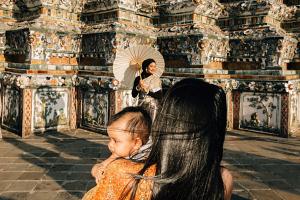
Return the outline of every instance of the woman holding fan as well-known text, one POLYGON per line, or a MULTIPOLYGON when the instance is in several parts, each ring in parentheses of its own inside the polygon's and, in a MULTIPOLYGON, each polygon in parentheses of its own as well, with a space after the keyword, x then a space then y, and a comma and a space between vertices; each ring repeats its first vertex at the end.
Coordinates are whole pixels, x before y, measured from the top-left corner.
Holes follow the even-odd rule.
POLYGON ((162 95, 162 89, 160 77, 155 74, 157 69, 156 63, 155 60, 150 58, 143 61, 142 66, 142 71, 141 75, 135 78, 134 84, 132 90, 132 97, 136 98, 139 94, 139 105, 145 108, 150 114, 152 118, 152 120, 154 120, 158 108, 159 100, 161 99, 162 95))

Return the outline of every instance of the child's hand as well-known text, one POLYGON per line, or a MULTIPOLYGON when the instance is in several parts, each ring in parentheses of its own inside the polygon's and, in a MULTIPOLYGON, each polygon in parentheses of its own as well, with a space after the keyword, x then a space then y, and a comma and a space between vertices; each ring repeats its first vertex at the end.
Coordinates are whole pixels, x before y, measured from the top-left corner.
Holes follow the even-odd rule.
POLYGON ((108 164, 112 162, 113 161, 118 158, 118 156, 114 154, 111 155, 111 156, 102 162, 94 165, 91 171, 91 175, 95 178, 97 185, 99 182, 103 177, 104 172, 108 164))
POLYGON ((106 166, 105 166, 101 163, 99 164, 94 165, 91 171, 92 176, 94 177, 97 184, 98 184, 103 177, 103 176, 106 166))

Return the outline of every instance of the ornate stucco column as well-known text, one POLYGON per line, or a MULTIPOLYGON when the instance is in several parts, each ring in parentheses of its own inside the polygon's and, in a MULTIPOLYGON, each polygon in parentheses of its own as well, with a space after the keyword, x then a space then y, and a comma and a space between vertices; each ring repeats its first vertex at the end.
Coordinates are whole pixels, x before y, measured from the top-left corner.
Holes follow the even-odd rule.
POLYGON ((233 101, 233 129, 238 129, 239 127, 239 120, 240 104, 240 92, 238 91, 234 91, 232 92, 233 98, 232 97, 233 101))
POLYGON ((21 134, 22 138, 25 138, 30 136, 32 132, 32 90, 30 89, 23 89, 23 94, 22 119, 22 129, 21 134))
POLYGON ((76 87, 72 87, 71 89, 70 87, 70 129, 76 129, 77 127, 77 117, 78 101, 78 97, 76 87))

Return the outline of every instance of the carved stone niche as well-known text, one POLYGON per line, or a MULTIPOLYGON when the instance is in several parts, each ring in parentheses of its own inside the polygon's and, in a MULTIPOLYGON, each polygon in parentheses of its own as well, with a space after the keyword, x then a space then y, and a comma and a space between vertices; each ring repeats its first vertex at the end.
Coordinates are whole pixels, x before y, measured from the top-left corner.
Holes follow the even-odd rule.
POLYGON ((83 4, 80 16, 80 20, 87 24, 104 23, 110 22, 116 20, 118 15, 118 5, 116 0, 90 0, 92 1, 88 1, 83 4))
POLYGON ((140 1, 136 1, 136 5, 138 13, 143 14, 150 15, 150 17, 155 10, 156 6, 156 5, 154 0, 138 0, 140 1))
POLYGON ((294 18, 297 11, 297 7, 295 6, 291 6, 291 7, 284 5, 286 4, 278 3, 270 3, 270 9, 268 15, 272 16, 271 17, 276 19, 280 21, 289 20, 294 18))
POLYGON ((8 31, 6 31, 5 36, 6 37, 5 52, 4 51, 6 61, 20 63, 29 62, 30 60, 30 33, 29 29, 25 28, 27 29, 23 29, 8 31))
POLYGON ((288 6, 300 5, 300 0, 281 0, 282 3, 287 5, 288 6))
POLYGON ((158 38, 158 44, 160 51, 163 55, 166 63, 166 67, 175 68, 193 67, 202 65, 201 64, 200 51, 200 49, 198 45, 199 41, 204 37, 201 35, 188 35, 184 36, 178 36, 162 38, 158 38))
POLYGON ((288 63, 292 62, 293 58, 294 58, 297 47, 297 45, 298 41, 294 38, 285 37, 282 41, 281 39, 281 48, 279 61, 279 65, 285 68, 288 66, 288 63))
POLYGON ((157 10, 161 15, 170 14, 182 13, 186 13, 190 12, 190 13, 194 11, 196 7, 196 3, 195 2, 191 0, 180 1, 168 0, 164 0, 166 1, 161 1, 157 2, 157 10))
POLYGON ((239 39, 233 39, 229 41, 230 49, 229 55, 229 59, 233 64, 235 63, 240 66, 240 69, 243 69, 241 63, 255 63, 256 68, 250 68, 253 69, 258 69, 257 66, 261 69, 278 69, 280 65, 280 57, 282 46, 282 37, 271 37, 273 38, 253 39, 247 39, 243 40, 239 39))
POLYGON ((298 41, 297 46, 295 50, 295 54, 291 62, 287 64, 287 69, 290 70, 300 70, 300 41, 299 43, 298 41))
POLYGON ((202 15, 205 16, 215 19, 219 18, 221 16, 227 16, 228 14, 229 13, 225 12, 224 7, 223 5, 216 1, 204 0, 194 0, 195 4, 196 2, 196 7, 194 12, 202 15))
POLYGON ((57 6, 61 9, 67 10, 71 12, 79 12, 79 11, 82 7, 82 0, 57 0, 57 6))
POLYGON ((42 5, 41 0, 30 0, 32 1, 26 0, 16 0, 14 1, 13 12, 13 17, 18 21, 27 21, 36 19, 40 17, 41 13, 42 5))
POLYGON ((205 65, 206 68, 220 68, 216 66, 216 62, 217 63, 225 62, 227 58, 227 54, 229 53, 229 44, 228 39, 207 39, 200 41, 198 44, 201 54, 201 63, 205 65))
POLYGON ((114 47, 114 43, 111 41, 114 41, 116 36, 116 32, 108 32, 106 33, 100 33, 84 34, 82 35, 82 39, 80 47, 80 56, 78 59, 80 65, 92 65, 97 66, 102 65, 100 66, 107 65, 112 65, 113 62, 115 57, 114 47))

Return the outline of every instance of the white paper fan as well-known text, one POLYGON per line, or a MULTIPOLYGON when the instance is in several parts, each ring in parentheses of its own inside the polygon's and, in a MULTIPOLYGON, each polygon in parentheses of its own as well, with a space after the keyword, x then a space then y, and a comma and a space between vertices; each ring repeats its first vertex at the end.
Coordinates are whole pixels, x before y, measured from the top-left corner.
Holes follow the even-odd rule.
POLYGON ((115 77, 121 84, 121 88, 128 89, 132 89, 134 80, 135 80, 135 77, 139 75, 139 71, 142 65, 142 62, 147 59, 151 59, 155 60, 157 68, 157 69, 154 75, 157 76, 161 76, 164 70, 165 64, 163 57, 160 52, 151 47, 144 45, 137 45, 139 46, 135 46, 120 50, 117 50, 116 56, 115 60, 113 64, 113 73, 115 77))

